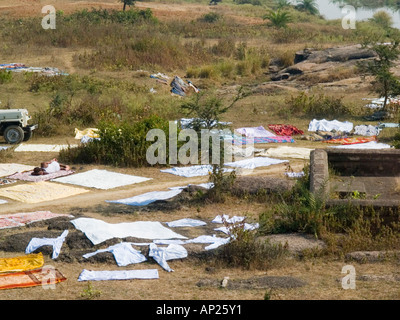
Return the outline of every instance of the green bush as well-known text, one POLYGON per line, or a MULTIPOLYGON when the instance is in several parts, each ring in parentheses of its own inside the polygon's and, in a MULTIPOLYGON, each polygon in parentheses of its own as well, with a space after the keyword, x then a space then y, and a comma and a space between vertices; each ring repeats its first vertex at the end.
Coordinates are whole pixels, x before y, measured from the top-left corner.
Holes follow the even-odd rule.
POLYGON ((7 70, 0 70, 0 84, 8 83, 11 82, 11 81, 13 77, 12 72, 7 70))
MULTIPOLYGON (((109 165, 127 167, 136 167, 149 166, 146 157, 146 151, 153 142, 145 140, 147 133, 152 129, 161 129, 168 138, 169 126, 169 122, 157 116, 151 116, 142 120, 135 122, 125 122, 118 125, 110 122, 103 122, 99 124, 99 138, 74 148, 69 148, 60 152, 59 158, 66 163, 88 163, 109 165)), ((166 154, 168 162, 168 145, 166 154)))

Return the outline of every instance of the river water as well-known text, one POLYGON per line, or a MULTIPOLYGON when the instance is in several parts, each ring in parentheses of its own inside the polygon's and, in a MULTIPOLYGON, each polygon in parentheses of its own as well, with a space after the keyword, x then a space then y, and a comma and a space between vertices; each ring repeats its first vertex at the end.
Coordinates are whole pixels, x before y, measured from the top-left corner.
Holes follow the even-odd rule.
MULTIPOLYGON (((323 15, 326 19, 330 20, 337 19, 342 19, 346 14, 342 13, 343 4, 335 3, 330 0, 315 0, 315 2, 318 6, 321 15, 323 15)), ((356 8, 356 21, 366 20, 372 17, 374 13, 378 11, 383 10, 387 12, 392 16, 393 22, 393 27, 400 28, 400 11, 398 10, 396 11, 392 9, 387 7, 383 7, 375 9, 368 8, 364 7, 356 8)))

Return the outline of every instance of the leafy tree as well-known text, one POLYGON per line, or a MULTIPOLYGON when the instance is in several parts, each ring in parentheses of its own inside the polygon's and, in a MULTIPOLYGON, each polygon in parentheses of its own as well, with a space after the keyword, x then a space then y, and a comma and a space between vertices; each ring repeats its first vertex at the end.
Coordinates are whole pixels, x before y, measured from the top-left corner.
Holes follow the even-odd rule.
POLYGON ((392 27, 393 23, 393 19, 391 15, 385 11, 381 10, 382 11, 377 11, 370 20, 371 21, 384 29, 389 29, 392 27))
POLYGON ((127 10, 126 9, 127 4, 129 6, 131 6, 135 4, 135 0, 119 0, 124 4, 123 7, 123 11, 127 10))
POLYGON ((273 27, 280 29, 281 28, 286 28, 288 23, 292 21, 290 14, 287 12, 279 9, 276 11, 269 11, 265 16, 264 14, 263 20, 268 19, 273 27))
POLYGON ((299 0, 297 6, 296 4, 296 9, 307 12, 313 15, 315 15, 319 14, 318 6, 317 5, 315 1, 316 0, 299 0))
POLYGON ((389 43, 380 43, 364 44, 364 47, 368 47, 376 53, 376 59, 369 61, 364 65, 360 65, 362 71, 363 71, 367 74, 371 75, 375 78, 373 82, 373 91, 381 95, 384 99, 383 110, 386 111, 386 108, 389 97, 400 94, 400 83, 398 79, 391 70, 395 64, 394 62, 399 59, 400 53, 400 38, 398 36, 389 43))

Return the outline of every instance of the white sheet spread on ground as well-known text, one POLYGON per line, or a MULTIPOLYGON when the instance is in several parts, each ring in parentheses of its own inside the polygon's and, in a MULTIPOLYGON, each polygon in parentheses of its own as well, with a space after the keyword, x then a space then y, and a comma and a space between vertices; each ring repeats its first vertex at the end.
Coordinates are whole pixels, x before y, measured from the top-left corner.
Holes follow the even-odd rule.
POLYGON ((150 279, 159 279, 158 269, 130 270, 121 270, 109 271, 105 270, 101 271, 90 270, 84 269, 78 277, 78 281, 90 281, 113 280, 120 280, 143 279, 141 280, 150 279))
POLYGON ((264 151, 264 149, 256 148, 255 148, 252 146, 247 146, 243 147, 234 145, 232 145, 229 151, 231 151, 229 153, 235 157, 242 157, 246 158, 252 156, 256 153, 258 153, 264 151))
POLYGON ((158 247, 155 243, 151 243, 149 247, 149 257, 151 257, 165 270, 169 272, 173 272, 174 270, 170 268, 167 262, 169 260, 186 258, 188 254, 186 249, 182 246, 177 244, 169 244, 168 247, 158 247))
POLYGON ((253 158, 245 159, 233 162, 225 163, 226 166, 229 166, 244 169, 254 169, 259 167, 263 167, 288 162, 287 160, 273 159, 274 158, 264 157, 257 157, 253 158))
POLYGON ((390 145, 382 143, 379 143, 375 141, 371 141, 371 142, 355 144, 351 145, 346 145, 332 146, 331 148, 350 149, 387 149, 392 148, 390 145))
POLYGON ((110 203, 114 203, 130 205, 135 206, 143 206, 159 200, 166 200, 172 198, 181 193, 183 189, 181 188, 177 188, 179 189, 175 189, 166 191, 154 191, 128 198, 117 200, 106 200, 106 202, 110 203))
POLYGON ((0 204, 4 204, 8 203, 8 201, 0 199, 0 204))
POLYGON ((83 232, 94 245, 98 244, 109 239, 116 238, 134 237, 144 239, 187 239, 187 238, 163 226, 160 222, 146 221, 141 221, 122 223, 113 224, 105 222, 104 221, 92 218, 78 218, 71 221, 75 228, 83 232))
POLYGON ((169 222, 166 223, 168 227, 192 227, 203 226, 207 224, 206 222, 200 220, 188 218, 184 218, 182 219, 181 219, 169 222))
POLYGON ((77 147, 77 145, 59 145, 39 144, 23 144, 23 143, 13 150, 16 152, 59 152, 64 149, 66 149, 69 147, 77 147))
POLYGON ((105 170, 94 169, 89 171, 75 174, 54 179, 52 181, 63 183, 72 184, 87 187, 106 190, 119 187, 142 182, 150 180, 152 178, 148 178, 112 172, 105 170))
MULTIPOLYGON (((231 226, 225 226, 213 229, 216 231, 220 231, 228 235, 231 235, 232 233, 232 231, 231 231, 234 225, 233 223, 231 226)), ((246 223, 245 222, 243 226, 244 230, 254 230, 258 228, 259 228, 259 224, 257 223, 252 224, 246 223)))
POLYGON ((29 171, 34 169, 34 166, 20 164, 12 163, 1 163, 0 166, 0 177, 8 176, 18 172, 29 171))
MULTIPOLYGON (((182 167, 175 167, 167 169, 159 170, 164 173, 168 173, 184 177, 188 177, 205 176, 209 175, 212 171, 212 169, 213 169, 211 165, 194 165, 196 166, 182 167)), ((226 172, 233 171, 228 169, 224 169, 225 173, 226 172)))
POLYGON ((111 246, 105 249, 101 249, 94 252, 83 255, 85 259, 89 258, 99 253, 104 252, 111 252, 115 259, 118 266, 125 266, 129 265, 143 262, 147 260, 145 256, 138 250, 137 250, 132 247, 132 243, 126 242, 122 242, 111 246))
POLYGON ((206 189, 210 189, 215 185, 212 183, 203 183, 199 184, 189 184, 185 186, 170 187, 169 189, 172 190, 184 189, 190 186, 196 186, 201 187, 206 189))
POLYGON ((61 248, 68 234, 68 230, 65 230, 59 237, 55 238, 32 238, 27 247, 26 246, 25 254, 29 254, 33 252, 37 249, 43 246, 52 246, 53 248, 52 259, 56 259, 59 255, 61 250, 61 248))
POLYGON ((310 157, 310 153, 315 149, 296 147, 279 146, 281 147, 271 148, 270 148, 258 154, 260 156, 274 157, 281 158, 290 158, 303 159, 308 160, 310 157))
POLYGON ((225 214, 223 215, 218 215, 210 222, 215 223, 225 223, 223 222, 230 223, 236 223, 241 222, 246 218, 242 216, 234 216, 231 218, 228 217, 230 216, 225 214))
POLYGON ((228 243, 231 239, 230 237, 225 238, 221 238, 214 235, 213 236, 207 235, 202 235, 193 239, 187 240, 186 239, 185 243, 197 243, 204 244, 202 243, 211 244, 203 249, 207 250, 210 250, 218 248, 218 247, 228 243))
POLYGON ((247 137, 253 138, 251 137, 272 137, 276 136, 275 134, 267 130, 262 126, 258 126, 260 127, 246 127, 235 129, 236 132, 247 137))
POLYGON ((354 135, 367 136, 378 136, 382 129, 377 126, 367 125, 359 125, 354 127, 354 135))
POLYGON ((332 132, 331 131, 335 130, 337 133, 337 131, 346 132, 351 132, 353 129, 353 123, 347 121, 343 122, 336 120, 332 120, 330 121, 325 119, 319 120, 313 119, 309 124, 308 131, 313 132, 318 131, 316 130, 332 132))

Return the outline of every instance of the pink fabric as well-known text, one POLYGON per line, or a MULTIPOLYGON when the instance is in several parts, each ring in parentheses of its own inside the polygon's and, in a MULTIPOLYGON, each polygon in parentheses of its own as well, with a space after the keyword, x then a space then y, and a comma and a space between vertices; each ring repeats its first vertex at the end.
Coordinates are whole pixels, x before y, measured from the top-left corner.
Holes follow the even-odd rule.
POLYGON ((59 171, 54 173, 50 173, 45 175, 37 175, 39 176, 32 175, 32 171, 28 171, 16 173, 8 177, 8 179, 13 179, 26 181, 35 182, 45 181, 59 177, 66 176, 74 173, 74 171, 72 170, 61 170, 59 171))
POLYGON ((25 226, 23 225, 38 221, 45 220, 53 218, 65 216, 70 216, 66 214, 56 214, 49 211, 36 211, 38 212, 23 213, 0 215, 0 229, 16 227, 25 226))

